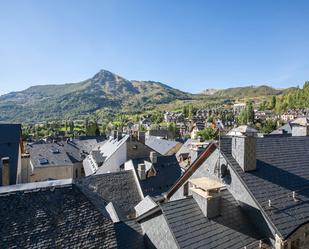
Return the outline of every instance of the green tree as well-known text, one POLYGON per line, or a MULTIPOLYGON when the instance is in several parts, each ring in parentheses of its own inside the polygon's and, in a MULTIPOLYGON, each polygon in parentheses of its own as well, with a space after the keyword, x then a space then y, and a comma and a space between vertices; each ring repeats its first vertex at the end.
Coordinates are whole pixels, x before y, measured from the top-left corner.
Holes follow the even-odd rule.
POLYGON ((203 130, 198 132, 197 135, 202 138, 202 140, 206 141, 216 139, 217 135, 217 130, 211 127, 208 127, 203 130))
POLYGON ((254 110, 252 101, 249 101, 247 104, 246 110, 247 114, 247 124, 253 124, 254 122, 254 110))
POLYGON ((248 121, 247 112, 246 110, 242 110, 238 116, 236 120, 238 125, 243 125, 247 124, 248 121))

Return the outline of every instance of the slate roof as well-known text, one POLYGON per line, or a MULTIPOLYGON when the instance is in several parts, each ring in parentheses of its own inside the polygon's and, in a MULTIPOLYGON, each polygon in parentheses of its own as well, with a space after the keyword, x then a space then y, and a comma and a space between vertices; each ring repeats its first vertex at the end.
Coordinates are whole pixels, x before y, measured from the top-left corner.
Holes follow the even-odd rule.
POLYGON ((96 193, 104 199, 106 203, 106 205, 110 202, 112 202, 116 209, 118 216, 120 216, 121 220, 126 220, 130 216, 134 216, 135 214, 134 206, 138 204, 142 199, 142 198, 139 192, 138 187, 133 171, 129 170, 130 171, 124 171, 112 173, 100 174, 92 175, 82 179, 78 181, 78 184, 83 186, 96 193))
POLYGON ((158 138, 154 136, 147 136, 145 142, 145 144, 149 147, 162 155, 166 155, 169 151, 179 144, 179 143, 180 142, 163 139, 158 138))
MULTIPOLYGON (((150 195, 148 196, 154 197, 162 194, 168 191, 171 186, 175 183, 182 173, 181 169, 177 160, 175 156, 171 155, 172 156, 157 156, 157 163, 153 165, 156 171, 156 176, 149 177, 145 180, 139 180, 144 196, 150 195)), ((150 161, 150 158, 141 158, 132 160, 135 169, 137 174, 137 168, 139 163, 144 163, 145 160, 150 161)))
POLYGON ((122 144, 123 144, 128 140, 129 136, 130 135, 124 135, 120 140, 116 139, 112 139, 105 141, 103 142, 105 143, 100 143, 99 147, 100 147, 99 149, 104 157, 106 157, 106 160, 118 150, 122 144))
MULTIPOLYGON (((30 155, 30 159, 33 166, 36 167, 57 166, 72 166, 73 164, 70 156, 67 154, 66 149, 71 147, 70 146, 66 146, 66 147, 60 145, 56 143, 47 143, 45 144, 35 144, 29 145, 27 146, 27 150, 30 155), (47 159, 46 163, 42 164, 40 162, 41 159, 47 159), (56 153, 52 152, 54 151, 58 151, 56 153)), ((79 150, 73 147, 72 147, 69 155, 73 155, 73 150, 75 150, 74 154, 79 152, 79 150)))
POLYGON ((261 239, 259 235, 255 233, 252 224, 248 223, 248 219, 237 204, 235 200, 229 192, 226 190, 222 192, 221 209, 221 215, 212 219, 205 217, 193 197, 168 202, 160 205, 161 209, 171 231, 180 249, 184 249, 188 248, 192 249, 197 248, 203 248, 238 249, 248 245, 257 243, 259 239, 261 239))
MULTIPOLYGON (((89 154, 94 147, 98 145, 98 140, 93 138, 89 139, 74 139, 67 144, 75 145, 79 150, 84 151, 89 154)), ((104 143, 106 141, 99 140, 100 143, 104 143)))
POLYGON ((142 230, 141 225, 134 220, 129 220, 120 222, 114 224, 116 232, 116 235, 118 248, 129 249, 143 249, 144 247, 143 231, 142 230))
POLYGON ((255 171, 247 172, 243 172, 241 168, 231 154, 231 138, 221 138, 221 147, 223 154, 245 184, 262 209, 276 229, 278 234, 286 238, 296 229, 301 225, 309 221, 309 137, 287 137, 270 136, 262 138, 257 138, 257 144, 256 148, 257 152, 257 167, 255 171), (295 190, 298 201, 294 201, 291 193, 295 190), (271 207, 268 206, 268 200, 271 200, 271 207))
POLYGON ((176 157, 180 156, 182 154, 190 153, 191 144, 195 142, 196 142, 200 141, 196 139, 187 139, 187 140, 178 151, 176 154, 176 157))
MULTIPOLYGON (((4 157, 9 157, 10 171, 10 184, 16 184, 17 171, 19 154, 19 146, 21 135, 21 125, 19 124, 0 124, 0 159, 4 157)), ((0 187, 2 184, 2 172, 0 169, 0 187)))
POLYGON ((292 128, 290 122, 289 122, 284 125, 275 130, 268 135, 275 135, 288 134, 292 134, 292 128))
POLYGON ((96 139, 86 139, 82 140, 76 139, 71 140, 73 141, 61 142, 38 142, 27 145, 27 150, 30 155, 30 159, 34 167, 51 166, 71 165, 77 162, 82 162, 84 159, 97 144, 98 144, 96 139), (48 160, 49 163, 43 165, 39 163, 39 158, 44 158, 48 160), (60 153, 53 153, 52 150, 56 150, 60 153))
POLYGON ((10 192, 0 194, 0 248, 64 248, 117 248, 117 241, 115 233, 115 228, 112 222, 99 211, 75 185, 64 185, 62 186, 50 187, 20 191, 10 192))

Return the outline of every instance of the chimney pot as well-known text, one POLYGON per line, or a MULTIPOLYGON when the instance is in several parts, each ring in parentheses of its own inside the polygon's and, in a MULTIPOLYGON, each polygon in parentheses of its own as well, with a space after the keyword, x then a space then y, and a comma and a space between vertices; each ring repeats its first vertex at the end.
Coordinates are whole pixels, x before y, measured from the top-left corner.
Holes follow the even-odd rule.
POLYGON ((5 157, 1 159, 2 163, 2 186, 10 185, 10 172, 9 157, 5 157))
POLYGON ((157 162, 157 153, 155 151, 151 151, 150 154, 150 161, 154 164, 158 163, 157 162))
POLYGON ((145 165, 144 163, 140 163, 139 165, 138 163, 138 175, 140 179, 141 180, 145 180, 146 178, 146 170, 145 165))
POLYGON ((232 138, 232 155, 234 158, 238 163, 243 170, 245 172, 249 171, 256 170, 256 134, 255 130, 249 127, 245 126, 240 126, 233 131, 235 132, 232 138))

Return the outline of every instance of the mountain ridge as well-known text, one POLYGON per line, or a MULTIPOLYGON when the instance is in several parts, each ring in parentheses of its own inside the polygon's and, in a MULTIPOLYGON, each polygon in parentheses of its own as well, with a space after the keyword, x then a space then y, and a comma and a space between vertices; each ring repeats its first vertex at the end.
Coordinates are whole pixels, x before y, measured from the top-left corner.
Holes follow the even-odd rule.
MULTIPOLYGON (((172 103, 174 101, 192 101, 207 97, 202 94, 194 94, 182 91, 160 82, 153 81, 133 80, 128 80, 118 75, 106 70, 101 70, 92 77, 76 83, 54 84, 32 86, 22 91, 13 92, 6 94, 0 96, 0 122, 32 122, 40 120, 63 118, 76 118, 107 109, 113 112, 126 111, 132 111, 155 108, 159 105, 172 103)), ((267 95, 265 96, 282 94, 286 89, 280 91, 268 86, 262 86, 254 87, 251 86, 247 87, 240 87, 225 89, 221 89, 212 93, 209 97, 213 98, 234 98, 243 96, 267 95)))

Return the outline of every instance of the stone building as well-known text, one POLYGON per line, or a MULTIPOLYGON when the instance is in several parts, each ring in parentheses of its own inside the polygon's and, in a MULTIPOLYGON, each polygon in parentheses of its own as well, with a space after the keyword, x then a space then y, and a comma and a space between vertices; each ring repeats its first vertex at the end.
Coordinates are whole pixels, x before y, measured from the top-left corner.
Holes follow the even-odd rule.
POLYGON ((137 218, 141 225, 150 245, 154 245, 157 248, 249 248, 302 249, 309 247, 309 242, 307 234, 309 230, 308 222, 309 212, 309 173, 308 160, 309 136, 271 136, 262 138, 256 137, 255 129, 245 126, 235 130, 233 135, 221 138, 221 146, 214 142, 208 145, 205 151, 201 155, 184 173, 181 177, 172 187, 166 195, 167 202, 160 204, 150 205, 145 201, 142 214, 137 218))

